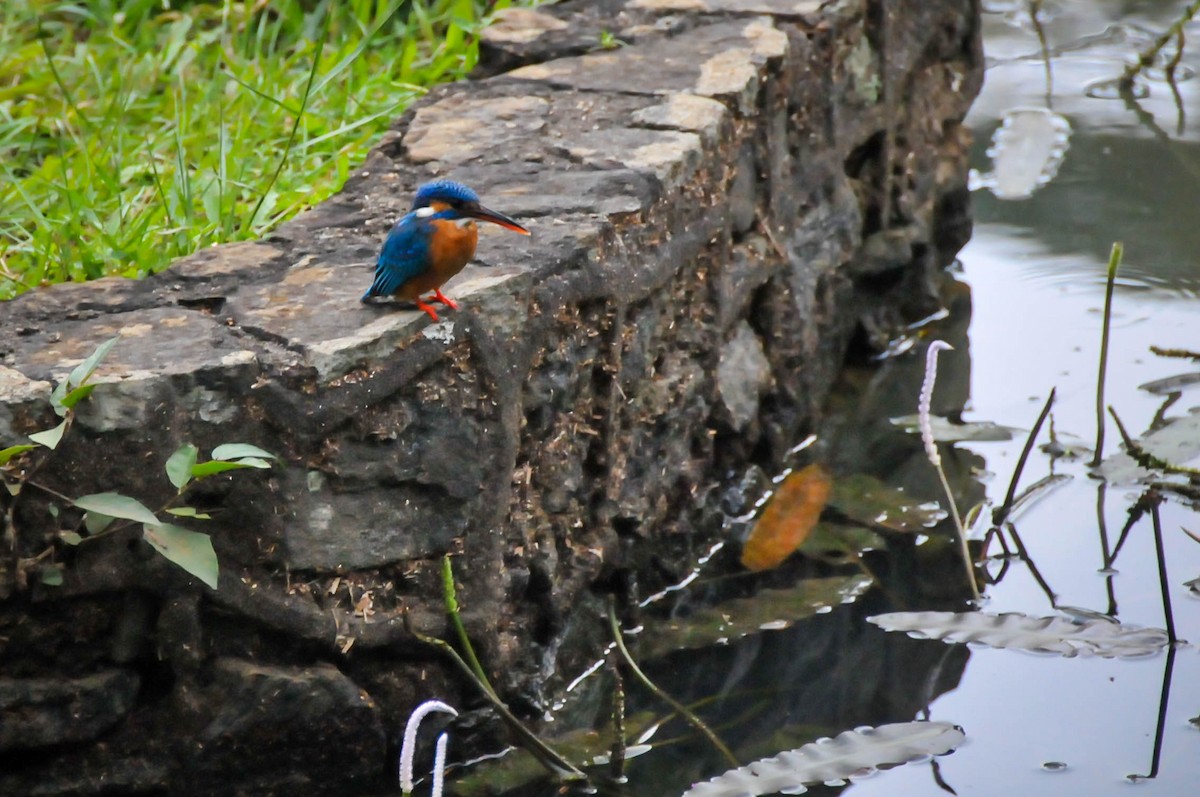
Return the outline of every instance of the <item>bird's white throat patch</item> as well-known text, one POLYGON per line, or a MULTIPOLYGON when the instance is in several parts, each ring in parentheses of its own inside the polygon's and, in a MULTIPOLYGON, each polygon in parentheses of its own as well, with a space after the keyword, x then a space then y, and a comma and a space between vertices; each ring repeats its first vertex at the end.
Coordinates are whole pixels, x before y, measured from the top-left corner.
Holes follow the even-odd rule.
POLYGON ((432 207, 427 206, 417 209, 414 213, 415 216, 419 218, 427 218, 435 214, 436 210, 432 207))

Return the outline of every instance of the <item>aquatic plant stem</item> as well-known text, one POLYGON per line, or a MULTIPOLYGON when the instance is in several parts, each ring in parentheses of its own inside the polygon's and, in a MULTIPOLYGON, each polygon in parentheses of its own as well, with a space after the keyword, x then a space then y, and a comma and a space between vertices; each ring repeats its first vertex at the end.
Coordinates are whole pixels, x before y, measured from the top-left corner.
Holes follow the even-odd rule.
POLYGON ((1126 453, 1141 467, 1147 470, 1157 470, 1173 474, 1186 475, 1190 477, 1200 476, 1200 469, 1179 465, 1166 461, 1146 450, 1130 436, 1116 412, 1114 408, 1110 406, 1108 410, 1117 426, 1118 431, 1126 448, 1126 453))
POLYGON ((1173 645, 1178 641, 1173 616, 1166 565, 1162 530, 1159 509, 1162 498, 1156 494, 1151 501, 1151 516, 1156 549, 1158 571, 1166 628, 1169 644, 1173 645))
POLYGON ((994 511, 992 519, 993 526, 998 527, 1006 521, 1012 509, 1019 480, 1040 430, 1047 417, 1056 397, 1056 387, 1052 389, 1036 421, 1028 436, 1015 468, 1009 484, 1005 499, 1001 507, 994 511))
POLYGON ((981 597, 976 583, 973 564, 966 536, 966 531, 959 514, 955 499, 946 475, 942 466, 940 454, 933 436, 931 420, 931 406, 933 389, 936 382, 938 354, 944 350, 953 350, 952 345, 940 340, 930 342, 926 355, 926 368, 918 403, 918 419, 923 443, 928 459, 936 471, 947 499, 948 507, 960 542, 962 557, 968 581, 974 600, 979 601, 981 597))
POLYGON ((1145 780, 1155 779, 1160 771, 1162 747, 1169 703, 1174 664, 1177 647, 1173 645, 1168 645, 1166 653, 1162 678, 1155 736, 1152 751, 1150 771, 1146 775, 1134 774, 1126 776, 1127 782, 1136 783, 1145 780))
POLYGON ((461 619, 457 601, 450 555, 445 554, 442 561, 442 573, 443 593, 446 610, 451 623, 458 637, 467 661, 474 675, 481 685, 492 697, 496 697, 496 693, 485 673, 474 651, 461 619))
POLYGON ((739 767, 739 762, 730 750, 702 720, 687 708, 657 686, 649 678, 639 667, 624 644, 623 635, 616 614, 614 602, 610 599, 608 609, 609 622, 613 637, 618 650, 625 662, 639 682, 681 716, 696 730, 709 741, 716 750, 725 758, 731 767, 739 767))
POLYGON ((1108 266, 1105 296, 1096 397, 1096 410, 1097 430, 1094 456, 1090 464, 1091 467, 1098 467, 1103 459, 1103 448, 1105 435, 1104 394, 1111 323, 1112 304, 1116 275, 1123 257, 1123 243, 1114 241, 1108 266))
POLYGON ((612 705, 613 739, 610 751, 609 762, 610 776, 616 781, 621 781, 625 777, 624 769, 626 754, 626 724, 625 717, 626 707, 624 681, 619 669, 610 658, 609 663, 609 669, 614 680, 612 705))
MULTIPOLYGON (((1161 50, 1173 39, 1182 40, 1184 27, 1190 22, 1200 9, 1200 0, 1196 0, 1184 10, 1181 16, 1145 51, 1139 54, 1138 60, 1127 67, 1120 79, 1121 85, 1127 90, 1131 89, 1134 78, 1146 67, 1151 65, 1161 50)), ((1179 61, 1177 56, 1169 67, 1168 72, 1174 82, 1173 72, 1179 61)), ((1182 52, 1182 45, 1178 51, 1182 52)))
POLYGON ((475 672, 450 644, 443 640, 420 633, 411 627, 407 613, 404 615, 407 629, 417 641, 435 648, 444 653, 483 694, 500 716, 507 726, 520 740, 523 746, 544 766, 554 774, 565 779, 582 781, 587 779, 586 775, 534 734, 519 720, 487 685, 479 680, 475 672))

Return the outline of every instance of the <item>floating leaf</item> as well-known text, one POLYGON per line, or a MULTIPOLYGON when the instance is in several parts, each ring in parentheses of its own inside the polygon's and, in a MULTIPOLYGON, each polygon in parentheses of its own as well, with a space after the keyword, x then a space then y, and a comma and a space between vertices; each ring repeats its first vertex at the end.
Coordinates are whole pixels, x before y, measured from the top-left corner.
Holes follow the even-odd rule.
POLYGON ((965 735, 961 728, 947 722, 907 722, 844 732, 831 739, 822 739, 727 772, 706 782, 693 785, 682 797, 753 797, 774 793, 800 794, 807 790, 806 786, 825 783, 842 783, 853 777, 861 777, 878 770, 949 752, 963 742, 965 735))
POLYGON ((836 564, 856 560, 862 552, 886 548, 886 543, 880 535, 862 526, 820 522, 801 547, 800 552, 807 556, 836 564))
POLYGON ((206 534, 195 532, 170 524, 156 524, 144 525, 144 537, 148 543, 169 560, 196 577, 213 589, 217 589, 219 568, 217 559, 210 537, 206 534))
POLYGON ((26 452, 34 449, 39 446, 31 444, 18 444, 0 450, 0 466, 4 465, 14 458, 26 452))
POLYGON ((921 502, 901 490, 889 486, 874 477, 864 474, 857 474, 836 481, 829 502, 830 506, 850 519, 866 525, 879 526, 898 532, 915 532, 926 531, 946 517, 947 513, 935 502, 921 502))
POLYGON ((176 489, 182 491, 192 478, 192 468, 196 464, 198 449, 193 444, 183 444, 171 455, 166 463, 165 468, 169 480, 176 489))
MULTIPOLYGON (((933 416, 930 421, 934 442, 995 442, 1011 440, 1018 429, 1001 425, 988 421, 976 421, 960 423, 953 423, 944 418, 933 416)), ((919 418, 916 414, 891 418, 890 422, 910 433, 920 434, 919 418)))
POLYGON ((697 609, 686 616, 676 616, 658 621, 647 621, 647 632, 638 638, 638 658, 648 660, 680 649, 701 649, 765 631, 781 630, 836 606, 852 602, 874 583, 871 577, 857 573, 850 576, 806 579, 787 589, 761 589, 751 598, 740 598, 697 609))
MULTIPOLYGON (((1185 465, 1200 456, 1200 414, 1191 414, 1171 419, 1163 426, 1143 436, 1138 442, 1141 448, 1156 458, 1175 465, 1185 465)), ((1160 473, 1142 468, 1126 452, 1120 452, 1105 458, 1094 473, 1113 484, 1132 484, 1147 479, 1159 477, 1160 473)))
POLYGON ((1066 657, 1094 655, 1106 658, 1146 656, 1155 653, 1169 643, 1168 634, 1161 629, 1128 627, 1110 620, 1093 620, 1078 622, 1062 617, 1032 617, 1017 613, 995 615, 982 612, 963 612, 890 612, 866 619, 887 631, 903 631, 916 638, 938 639, 950 643, 980 643, 996 648, 1060 654, 1066 657))
POLYGON ((183 517, 188 517, 206 520, 211 519, 211 515, 199 512, 195 507, 186 506, 174 507, 165 510, 170 514, 183 517))
POLYGON ((800 547, 815 526, 830 494, 831 479, 827 471, 815 463, 788 475, 770 498, 745 544, 741 556, 741 564, 753 571, 767 570, 778 566, 800 547))
POLYGON ((264 460, 256 458, 246 458, 236 462, 216 460, 196 464, 192 466, 191 473, 193 477, 200 478, 231 470, 251 468, 261 469, 270 468, 270 464, 264 460))
POLYGON ((56 449, 64 434, 68 422, 64 420, 56 426, 50 429, 30 434, 28 437, 36 443, 51 449, 56 449))
POLYGON ((1165 395, 1180 392, 1187 387, 1200 383, 1200 372, 1189 372, 1149 382, 1139 385, 1139 389, 1158 395, 1165 395))
POLYGON ((264 459, 278 459, 274 455, 254 445, 242 443, 230 443, 220 445, 212 451, 212 460, 234 460, 249 457, 254 457, 264 459))
POLYGON ((155 524, 159 522, 156 516, 140 502, 134 498, 113 492, 107 492, 79 497, 74 501, 74 505, 89 512, 146 523, 155 524))

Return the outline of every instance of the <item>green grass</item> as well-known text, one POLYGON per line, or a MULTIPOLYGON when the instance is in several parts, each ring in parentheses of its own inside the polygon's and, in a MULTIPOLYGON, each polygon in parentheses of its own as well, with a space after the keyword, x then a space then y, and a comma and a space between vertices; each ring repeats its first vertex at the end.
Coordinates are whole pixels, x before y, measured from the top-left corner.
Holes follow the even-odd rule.
POLYGON ((39 285, 117 275, 135 277, 162 270, 173 259, 214 243, 257 238, 281 221, 335 193, 389 123, 431 84, 463 76, 476 61, 475 33, 492 10, 509 5, 511 0, 282 0, 185 2, 179 0, 0 1, 0 301, 39 285))

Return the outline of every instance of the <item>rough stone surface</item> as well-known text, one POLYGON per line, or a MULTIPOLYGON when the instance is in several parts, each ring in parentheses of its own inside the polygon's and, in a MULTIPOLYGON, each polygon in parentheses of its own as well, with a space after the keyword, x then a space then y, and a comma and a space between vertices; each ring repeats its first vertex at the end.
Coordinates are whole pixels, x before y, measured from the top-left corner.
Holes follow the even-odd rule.
POLYGON ((770 363, 766 359, 761 342, 749 324, 743 321, 737 327, 732 337, 721 351, 717 371, 717 385, 719 394, 735 429, 740 432, 758 415, 760 398, 770 385, 771 379, 770 363))
POLYGON ((75 679, 0 679, 0 754, 91 740, 121 721, 134 705, 140 682, 138 674, 125 670, 110 670, 75 679))
POLYGON ((205 793, 204 778, 222 778, 231 793, 351 791, 390 770, 382 732, 425 697, 453 698, 454 686, 406 628, 443 633, 439 557, 452 551, 465 624, 502 689, 525 689, 530 674, 572 664, 560 642, 571 609, 599 576, 633 568, 629 542, 707 532, 698 519, 732 472, 775 471, 789 448, 820 421, 820 407, 852 341, 882 348, 891 333, 937 309, 931 281, 965 241, 967 135, 960 123, 982 77, 976 0, 907 0, 889 4, 886 19, 864 0, 596 0, 511 12, 483 37, 482 79, 436 89, 403 116, 336 196, 278 228, 263 241, 208 248, 141 282, 112 279, 25 294, 0 313, 0 447, 58 423, 46 400, 53 385, 102 341, 121 336, 54 456, 38 458, 38 483, 67 496, 117 489, 159 507, 175 497, 162 466, 180 444, 254 443, 280 457, 274 469, 217 476, 188 495, 214 519, 191 527, 210 533, 222 570, 214 591, 147 549, 135 527, 74 547, 53 541, 79 514, 29 487, 16 500, 1 490, 0 579, 0 634, 5 678, 55 680, 59 689, 121 668, 143 679, 131 707, 109 701, 104 727, 73 738, 27 737, 39 755, 1 762, 0 793, 205 793), (404 304, 360 304, 380 242, 419 184, 438 175, 459 179, 534 231, 532 239, 485 229, 475 262, 445 288, 462 306, 436 323, 404 304), (246 752, 257 738, 292 751, 280 768, 258 773, 246 752), (61 586, 39 584, 36 568, 50 561, 62 566, 61 586))

